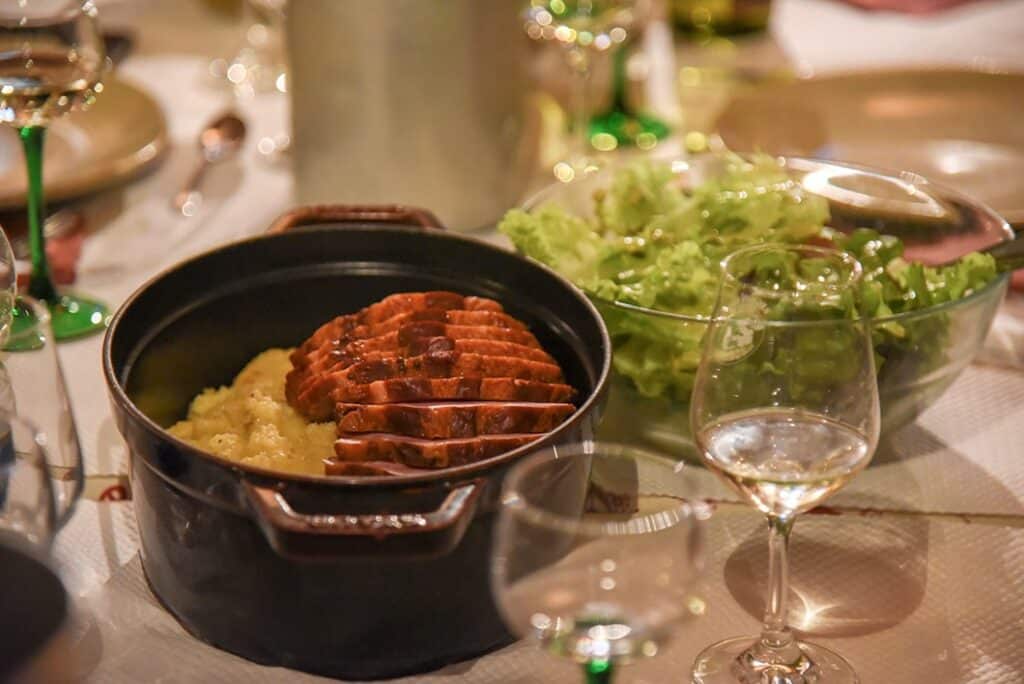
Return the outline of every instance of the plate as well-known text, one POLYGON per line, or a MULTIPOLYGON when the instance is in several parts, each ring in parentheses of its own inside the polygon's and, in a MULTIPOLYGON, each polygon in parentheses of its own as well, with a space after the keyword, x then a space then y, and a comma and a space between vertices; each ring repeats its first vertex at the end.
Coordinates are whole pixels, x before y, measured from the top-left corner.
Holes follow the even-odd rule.
MULTIPOLYGON (((44 183, 46 199, 50 202, 75 198, 124 182, 156 162, 167 148, 167 132, 163 113, 151 97, 137 88, 115 78, 108 78, 94 105, 87 110, 74 112, 54 122, 49 129, 44 150, 44 183)), ((12 209, 24 206, 26 189, 23 153, 16 132, 8 127, 0 127, 0 208, 12 209)))
POLYGON ((1024 226, 1024 125, 1020 122, 1024 106, 1024 74, 1005 74, 938 69, 856 72, 802 80, 746 92, 733 99, 717 120, 717 130, 727 146, 738 151, 762 150, 777 155, 799 155, 864 164, 894 170, 911 171, 954 188, 992 207, 1011 223, 1024 226))

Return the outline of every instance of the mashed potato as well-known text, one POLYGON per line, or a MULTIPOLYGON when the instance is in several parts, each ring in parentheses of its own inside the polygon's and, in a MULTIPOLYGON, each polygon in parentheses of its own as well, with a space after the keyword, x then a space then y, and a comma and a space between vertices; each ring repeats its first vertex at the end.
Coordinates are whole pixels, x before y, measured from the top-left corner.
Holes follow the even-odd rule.
POLYGON ((286 373, 291 369, 288 349, 270 349, 256 356, 238 375, 230 387, 207 388, 192 401, 186 419, 175 424, 168 430, 171 434, 211 453, 248 465, 293 473, 324 474, 323 460, 333 455, 333 444, 336 437, 334 423, 309 423, 286 402, 284 390, 286 373))

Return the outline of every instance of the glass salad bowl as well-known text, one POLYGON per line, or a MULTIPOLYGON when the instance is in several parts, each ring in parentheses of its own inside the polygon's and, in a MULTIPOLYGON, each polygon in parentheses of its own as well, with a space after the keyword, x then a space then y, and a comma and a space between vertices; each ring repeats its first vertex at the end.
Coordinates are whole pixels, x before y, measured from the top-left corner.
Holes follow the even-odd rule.
MULTIPOLYGON (((733 249, 751 242, 781 241, 834 244, 855 253, 875 283, 863 286, 864 305, 872 317, 884 435, 897 431, 934 403, 978 353, 1010 281, 988 258, 967 254, 1014 237, 1006 222, 986 206, 911 173, 891 173, 811 159, 710 155, 687 159, 655 159, 608 167, 568 182, 551 185, 508 214, 499 227, 522 252, 549 265, 587 291, 609 326, 614 350, 611 395, 600 432, 603 438, 642 444, 686 455, 693 448, 687 420, 689 397, 717 287, 718 260, 733 249)), ((831 369, 824 365, 808 374, 826 386, 831 369)), ((808 367, 817 363, 814 349, 806 349, 808 367)))

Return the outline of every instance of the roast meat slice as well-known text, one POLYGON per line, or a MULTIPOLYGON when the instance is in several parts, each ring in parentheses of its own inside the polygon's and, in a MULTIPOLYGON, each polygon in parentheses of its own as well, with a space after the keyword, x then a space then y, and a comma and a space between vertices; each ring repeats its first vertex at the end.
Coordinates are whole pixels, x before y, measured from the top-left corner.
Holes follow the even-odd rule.
MULTIPOLYGON (((335 451, 338 461, 389 461, 417 468, 437 469, 463 465, 503 453, 538 439, 538 434, 514 434, 488 435, 465 438, 434 440, 380 433, 373 433, 354 437, 340 437, 335 443, 335 451)), ((329 460, 326 466, 327 474, 334 474, 329 460)))
MULTIPOLYGON (((438 379, 405 377, 378 381, 365 384, 344 383, 335 390, 334 399, 339 402, 376 404, 381 403, 416 402, 439 400, 471 400, 537 402, 568 402, 574 397, 575 391, 571 386, 559 383, 547 383, 502 377, 492 378, 470 377, 459 377, 438 379)), ((319 421, 329 419, 334 411, 333 405, 319 421)))
POLYGON ((381 432, 430 439, 445 439, 495 434, 544 433, 553 430, 575 411, 575 406, 568 403, 478 402, 439 402, 435 403, 358 404, 344 403, 337 405, 339 435, 381 432))
POLYGON ((445 336, 417 337, 399 340, 399 331, 371 339, 354 341, 333 355, 339 361, 334 368, 342 368, 360 361, 372 360, 371 353, 403 353, 408 356, 416 356, 433 352, 450 351, 496 356, 513 356, 529 360, 553 364, 557 362, 543 349, 501 340, 471 338, 453 338, 445 336))

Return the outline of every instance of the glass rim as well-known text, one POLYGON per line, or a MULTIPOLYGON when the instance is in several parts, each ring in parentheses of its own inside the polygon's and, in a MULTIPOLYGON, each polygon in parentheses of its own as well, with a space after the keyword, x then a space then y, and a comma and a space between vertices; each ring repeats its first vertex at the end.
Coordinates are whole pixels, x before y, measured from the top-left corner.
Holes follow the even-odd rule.
POLYGON ((538 467, 558 461, 566 461, 605 456, 612 457, 637 458, 669 468, 675 472, 694 467, 685 461, 676 461, 664 455, 639 447, 613 442, 588 441, 562 445, 553 445, 533 453, 518 462, 509 472, 502 488, 500 508, 535 525, 553 531, 595 537, 622 537, 637 536, 665 530, 683 523, 690 525, 710 518, 711 506, 701 499, 683 499, 666 493, 664 497, 675 501, 676 505, 656 511, 634 515, 625 520, 600 521, 562 515, 545 510, 530 502, 521 488, 522 480, 538 467))

